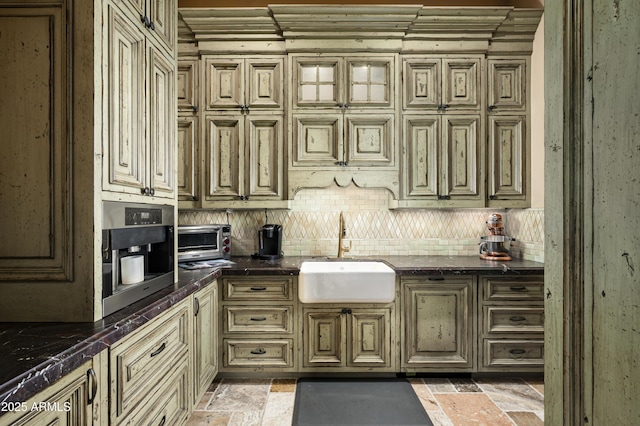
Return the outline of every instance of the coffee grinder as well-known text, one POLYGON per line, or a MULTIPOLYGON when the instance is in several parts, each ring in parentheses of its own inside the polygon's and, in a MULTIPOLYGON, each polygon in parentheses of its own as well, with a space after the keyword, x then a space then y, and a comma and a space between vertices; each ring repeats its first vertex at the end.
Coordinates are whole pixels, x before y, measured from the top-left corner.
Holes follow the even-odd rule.
POLYGON ((489 230, 489 235, 481 237, 479 256, 482 259, 500 261, 508 261, 512 259, 507 248, 511 241, 515 241, 515 239, 504 235, 504 229, 502 215, 498 214, 492 214, 486 223, 489 230))
POLYGON ((262 228, 258 230, 258 258, 268 260, 278 259, 282 257, 281 244, 282 246, 282 226, 278 224, 269 224, 266 209, 265 210, 265 224, 262 228))

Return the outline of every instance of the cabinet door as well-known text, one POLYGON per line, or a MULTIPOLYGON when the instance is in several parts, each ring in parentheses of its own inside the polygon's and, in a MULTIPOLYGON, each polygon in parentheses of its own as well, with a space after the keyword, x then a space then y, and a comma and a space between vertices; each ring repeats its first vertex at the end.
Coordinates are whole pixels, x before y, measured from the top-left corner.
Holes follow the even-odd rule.
POLYGON ((491 59, 487 61, 488 65, 488 99, 487 103, 489 111, 498 112, 525 111, 526 107, 526 59, 491 59))
POLYGON ((526 190, 525 186, 526 178, 526 137, 525 130, 526 116, 489 116, 489 177, 489 200, 526 200, 526 190))
POLYGON ((206 182, 205 195, 205 200, 228 199, 236 199, 242 195, 242 183, 240 179, 240 171, 244 164, 243 154, 240 143, 244 140, 244 117, 239 115, 235 116, 211 115, 205 117, 205 152, 206 156, 205 169, 206 182))
POLYGON ((177 0, 147 0, 147 14, 150 21, 150 25, 149 29, 152 36, 156 39, 166 48, 168 53, 172 54, 176 51, 177 29, 177 0))
MULTIPOLYGON (((101 425, 100 409, 96 408, 92 414, 92 404, 88 404, 89 400, 93 401, 93 406, 102 403, 95 394, 98 383, 93 381, 97 376, 92 371, 92 361, 85 363, 56 382, 29 400, 12 403, 7 401, 2 403, 3 410, 13 411, 0 417, 0 424, 17 426, 64 425, 72 426, 101 425)), ((103 419, 104 424, 108 423, 107 418, 103 419)))
POLYGON ((294 57, 292 66, 293 82, 292 86, 297 92, 292 96, 294 108, 301 107, 320 106, 336 108, 342 101, 342 82, 341 78, 342 72, 342 62, 340 58, 324 57, 294 57))
POLYGON ((217 319, 218 315, 217 302, 217 283, 213 282, 209 286, 198 292, 194 295, 194 352, 193 356, 194 374, 194 397, 193 404, 197 404, 200 399, 213 380, 218 370, 218 361, 217 357, 218 343, 218 328, 217 319))
POLYGON ((390 318, 391 314, 390 310, 376 310, 355 310, 349 315, 350 325, 350 346, 349 351, 350 355, 349 364, 354 367, 364 366, 387 367, 391 367, 391 338, 390 329, 391 325, 390 318))
POLYGON ((479 138, 480 116, 459 116, 443 116, 442 175, 444 179, 441 189, 441 195, 453 198, 468 199, 481 199, 481 187, 480 172, 482 153, 479 138))
POLYGON ((441 102, 441 59, 419 58, 407 58, 403 60, 403 82, 404 86, 403 95, 403 108, 407 109, 412 108, 436 109, 441 102))
POLYGON ((205 79, 204 94, 205 108, 208 110, 231 109, 238 109, 245 104, 244 94, 245 90, 244 84, 245 84, 244 59, 230 59, 211 57, 207 57, 204 61, 204 71, 205 79))
POLYGON ((443 280, 430 281, 426 278, 402 279, 404 312, 403 341, 404 352, 402 358, 402 366, 406 368, 437 367, 444 367, 457 370, 471 371, 474 366, 475 325, 474 304, 474 278, 447 278, 443 280))
POLYGON ((346 86, 347 92, 345 99, 350 108, 373 107, 389 107, 394 105, 395 99, 394 87, 395 75, 395 57, 386 57, 374 58, 363 57, 361 58, 347 58, 346 63, 347 82, 346 86))
POLYGON ((303 367, 310 367, 317 366, 320 367, 342 367, 346 366, 346 361, 344 352, 346 345, 346 315, 337 310, 326 310, 308 311, 304 312, 303 351, 303 367))
POLYGON ((349 165, 353 166, 386 167, 393 167, 396 163, 395 159, 394 136, 394 114, 362 114, 356 115, 354 114, 345 116, 346 124, 346 138, 347 142, 346 151, 346 160, 349 165))
POLYGON ((145 37, 116 7, 108 5, 108 40, 106 64, 108 81, 107 94, 109 115, 106 128, 109 135, 105 138, 108 144, 104 157, 103 189, 140 194, 140 190, 145 186, 147 170, 146 166, 145 105, 145 37))
POLYGON ((246 156, 247 162, 244 173, 246 185, 245 194, 251 198, 258 197, 268 199, 282 199, 283 195, 284 165, 284 149, 283 120, 282 116, 267 115, 259 116, 252 113, 246 117, 246 121, 248 136, 248 143, 246 147, 246 156))
POLYGON ((199 73, 198 60, 179 60, 177 70, 177 86, 176 88, 178 112, 193 113, 198 112, 199 106, 198 98, 199 82, 199 73))
POLYGON ((284 109, 284 83, 283 78, 284 58, 278 56, 277 58, 255 59, 246 59, 247 77, 247 81, 246 85, 248 90, 246 104, 251 108, 259 108, 280 109, 284 109))
POLYGON ((480 90, 481 86, 480 81, 481 72, 480 58, 470 58, 468 59, 443 59, 443 103, 447 106, 447 110, 466 109, 479 110, 481 99, 480 90))
POLYGON ((338 162, 344 161, 344 153, 342 133, 343 129, 343 114, 337 114, 307 115, 298 114, 292 116, 294 129, 291 163, 295 167, 336 166, 338 162))
POLYGON ((194 116, 180 116, 177 123, 178 129, 178 156, 177 160, 178 166, 177 188, 179 201, 197 201, 199 193, 198 140, 198 118, 194 116))
POLYGON ((149 74, 148 81, 148 106, 149 172, 149 186, 156 197, 174 198, 175 188, 174 144, 176 139, 176 107, 175 84, 175 64, 166 58, 156 49, 149 44, 148 63, 149 74))
POLYGON ((438 197, 440 171, 439 167, 440 137, 440 118, 436 116, 423 116, 413 115, 404 117, 404 135, 403 170, 403 194, 405 198, 411 198, 438 197))

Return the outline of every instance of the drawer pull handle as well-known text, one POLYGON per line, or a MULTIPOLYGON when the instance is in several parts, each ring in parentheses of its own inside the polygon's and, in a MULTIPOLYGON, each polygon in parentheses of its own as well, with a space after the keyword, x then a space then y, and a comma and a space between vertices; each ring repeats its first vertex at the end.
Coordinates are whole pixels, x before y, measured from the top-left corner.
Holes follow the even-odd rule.
POLYGON ((511 349, 509 352, 513 355, 522 355, 526 353, 527 352, 523 349, 511 349))
POLYGON ((161 420, 159 424, 159 426, 164 426, 166 422, 166 415, 164 415, 161 420))
POLYGON ((264 287, 251 287, 250 290, 253 291, 264 291, 268 288, 264 287))
POLYGON ((444 281, 444 277, 431 277, 427 279, 430 281, 444 281))
POLYGON ((267 318, 265 317, 251 317, 251 321, 266 321, 267 318))
POLYGON ((258 348, 260 349, 255 349, 251 351, 251 354, 259 355, 263 355, 266 354, 266 350, 262 348, 258 348))
POLYGON ((92 405, 97 395, 98 387, 98 381, 96 373, 93 368, 89 368, 87 372, 87 380, 91 379, 92 384, 91 387, 91 394, 88 398, 88 405, 92 405))
POLYGON ((524 286, 514 286, 510 287, 511 292, 512 291, 521 292, 527 291, 527 288, 524 286))
POLYGON ((166 347, 166 343, 164 341, 161 346, 155 351, 150 354, 150 357, 154 357, 159 354, 163 351, 164 351, 166 347))
POLYGON ((521 316, 512 316, 511 318, 510 316, 510 321, 517 322, 521 322, 526 320, 526 318, 521 316))

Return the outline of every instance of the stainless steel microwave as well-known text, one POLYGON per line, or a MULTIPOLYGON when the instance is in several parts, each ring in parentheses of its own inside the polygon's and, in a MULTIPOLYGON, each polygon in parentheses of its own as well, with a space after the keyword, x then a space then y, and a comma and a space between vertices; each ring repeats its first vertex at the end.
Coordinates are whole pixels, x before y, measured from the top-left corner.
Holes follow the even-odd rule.
POLYGON ((231 226, 227 224, 207 224, 205 225, 180 225, 178 228, 178 262, 191 262, 200 260, 221 259, 230 259, 231 255, 231 226))

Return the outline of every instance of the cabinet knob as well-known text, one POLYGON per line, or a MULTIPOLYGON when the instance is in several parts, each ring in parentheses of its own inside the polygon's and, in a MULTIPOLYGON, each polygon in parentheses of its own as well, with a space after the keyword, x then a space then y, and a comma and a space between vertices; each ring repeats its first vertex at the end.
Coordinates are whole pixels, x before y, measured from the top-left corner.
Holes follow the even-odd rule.
POLYGON ((150 188, 149 190, 149 194, 150 196, 154 196, 155 194, 155 190, 154 188, 150 188))
POLYGON ((497 108, 496 105, 491 105, 487 107, 488 111, 491 112, 492 112, 497 108))
POLYGON ((150 188, 148 187, 143 187, 145 188, 141 188, 141 194, 144 195, 149 195, 150 193, 150 188))

